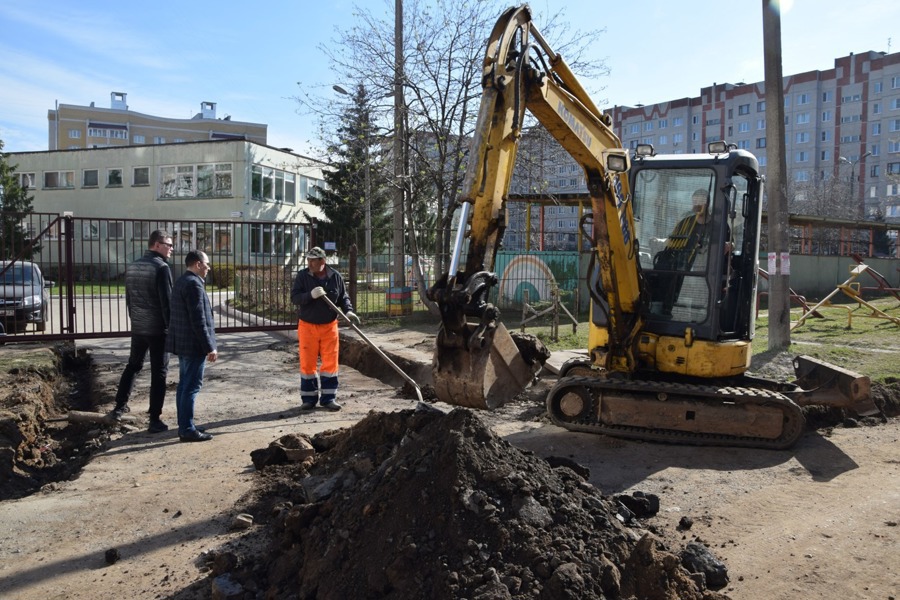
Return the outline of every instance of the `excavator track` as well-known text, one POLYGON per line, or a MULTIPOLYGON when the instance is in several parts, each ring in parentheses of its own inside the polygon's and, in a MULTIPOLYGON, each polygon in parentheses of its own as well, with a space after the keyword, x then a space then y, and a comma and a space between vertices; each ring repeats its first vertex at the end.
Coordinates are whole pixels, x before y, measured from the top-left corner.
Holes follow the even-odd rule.
POLYGON ((596 377, 568 376, 560 379, 547 395, 547 407, 551 420, 558 425, 572 431, 604 434, 616 437, 656 442, 699 445, 713 445, 771 449, 784 449, 793 445, 804 431, 805 419, 799 406, 781 392, 752 387, 720 386, 596 377))

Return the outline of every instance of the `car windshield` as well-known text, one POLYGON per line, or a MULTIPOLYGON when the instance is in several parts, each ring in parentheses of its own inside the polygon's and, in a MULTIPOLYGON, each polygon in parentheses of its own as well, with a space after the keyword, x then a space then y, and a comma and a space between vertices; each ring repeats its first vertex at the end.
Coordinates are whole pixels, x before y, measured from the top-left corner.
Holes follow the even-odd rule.
POLYGON ((19 264, 9 267, 3 274, 3 284, 12 285, 16 285, 29 284, 33 282, 33 269, 29 266, 19 264))

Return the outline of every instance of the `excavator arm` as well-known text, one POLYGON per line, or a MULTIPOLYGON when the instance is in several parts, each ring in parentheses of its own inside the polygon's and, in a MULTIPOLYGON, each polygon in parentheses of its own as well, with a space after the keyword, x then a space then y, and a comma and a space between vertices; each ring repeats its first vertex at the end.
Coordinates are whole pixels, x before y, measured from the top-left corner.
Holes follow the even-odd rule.
POLYGON ((535 354, 514 341, 499 319, 499 310, 489 302, 490 289, 498 282, 492 268, 504 234, 505 204, 527 109, 584 169, 592 204, 592 232, 599 275, 597 294, 602 292, 608 311, 608 337, 603 367, 617 372, 634 370, 633 339, 641 329, 641 292, 638 253, 627 175, 630 157, 611 128, 609 119, 596 107, 561 56, 553 51, 534 25, 527 5, 506 10, 491 32, 483 67, 483 92, 461 195, 460 221, 448 272, 429 290, 429 297, 438 304, 442 318, 435 351, 433 370, 436 395, 450 404, 495 409, 528 386, 540 365, 526 359, 535 354), (466 239, 465 265, 461 267, 466 239))

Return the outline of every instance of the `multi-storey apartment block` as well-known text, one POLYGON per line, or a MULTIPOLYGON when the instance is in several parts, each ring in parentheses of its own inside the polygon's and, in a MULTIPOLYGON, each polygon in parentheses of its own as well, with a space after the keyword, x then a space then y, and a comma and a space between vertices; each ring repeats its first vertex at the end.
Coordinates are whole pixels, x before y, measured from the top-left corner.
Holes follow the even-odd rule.
MULTIPOLYGON (((790 212, 848 219, 871 219, 880 214, 890 220, 900 220, 900 53, 868 52, 836 58, 832 69, 784 76, 785 146, 790 212)), ((625 146, 633 149, 639 144, 652 144, 657 153, 705 153, 708 142, 725 140, 756 155, 765 174, 767 159, 766 102, 764 81, 753 83, 715 84, 701 89, 700 96, 668 100, 653 105, 615 106, 605 111, 612 117, 613 127, 625 146)), ((587 192, 582 170, 564 151, 549 149, 543 134, 523 134, 517 165, 510 192, 562 199, 587 192)), ((574 250, 571 224, 577 217, 579 208, 562 202, 543 217, 544 236, 574 250)), ((524 212, 512 207, 506 243, 510 247, 525 247, 514 232, 524 225, 524 212)))
POLYGON ((267 141, 267 124, 233 121, 230 116, 216 118, 216 102, 201 102, 201 110, 192 119, 175 119, 144 114, 130 110, 126 101, 126 94, 121 92, 111 92, 110 108, 95 107, 93 102, 90 106, 62 104, 48 111, 48 149, 53 150, 99 148, 114 146, 147 145, 196 141, 241 139, 265 145, 267 141))

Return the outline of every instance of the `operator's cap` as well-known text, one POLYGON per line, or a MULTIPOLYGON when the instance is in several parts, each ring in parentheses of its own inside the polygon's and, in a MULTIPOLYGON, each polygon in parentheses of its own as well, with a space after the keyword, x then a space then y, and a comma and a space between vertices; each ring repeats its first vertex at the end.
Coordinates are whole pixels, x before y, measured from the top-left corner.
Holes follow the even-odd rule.
POLYGON ((308 251, 306 255, 306 259, 325 259, 326 257, 325 251, 319 247, 313 247, 308 251))

